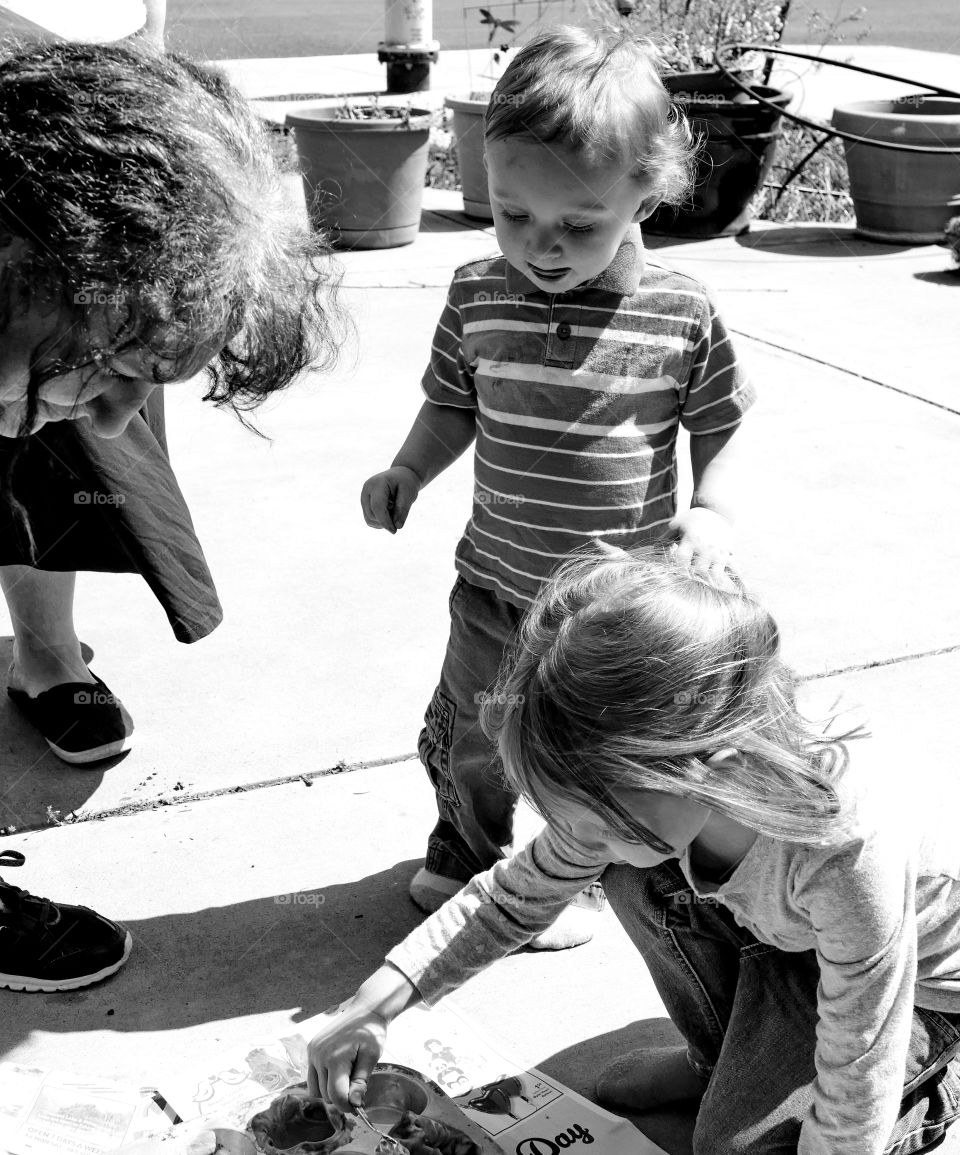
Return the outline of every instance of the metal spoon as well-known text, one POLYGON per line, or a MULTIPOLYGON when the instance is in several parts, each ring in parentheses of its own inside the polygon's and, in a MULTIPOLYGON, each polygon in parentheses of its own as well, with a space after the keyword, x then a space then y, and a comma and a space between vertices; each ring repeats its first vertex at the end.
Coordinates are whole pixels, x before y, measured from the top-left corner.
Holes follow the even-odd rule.
POLYGON ((397 1155, 410 1155, 408 1149, 398 1140, 394 1137, 382 1131, 374 1125, 367 1115, 365 1109, 359 1106, 355 1106, 351 1108, 358 1118, 384 1142, 392 1146, 395 1150, 397 1155))

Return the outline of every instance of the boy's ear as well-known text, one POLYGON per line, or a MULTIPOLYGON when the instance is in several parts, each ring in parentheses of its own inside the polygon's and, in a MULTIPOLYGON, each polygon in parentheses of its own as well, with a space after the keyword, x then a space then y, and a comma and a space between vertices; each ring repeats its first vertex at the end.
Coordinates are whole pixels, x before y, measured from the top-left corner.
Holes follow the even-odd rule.
POLYGON ((656 209, 661 202, 661 197, 659 193, 653 193, 643 198, 633 218, 633 222, 638 224, 649 217, 656 209))

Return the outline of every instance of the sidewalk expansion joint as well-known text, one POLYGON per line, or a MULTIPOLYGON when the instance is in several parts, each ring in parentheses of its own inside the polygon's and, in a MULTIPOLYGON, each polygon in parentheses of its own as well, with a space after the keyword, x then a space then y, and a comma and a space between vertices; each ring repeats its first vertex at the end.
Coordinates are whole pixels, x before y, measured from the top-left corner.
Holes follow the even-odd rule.
POLYGON ((839 667, 820 673, 800 676, 797 681, 802 684, 816 681, 840 675, 900 664, 960 652, 960 643, 934 649, 887 658, 883 658, 839 667))
POLYGON ((843 374, 851 376, 860 381, 873 384, 911 399, 960 417, 960 411, 936 401, 916 394, 876 378, 865 375, 830 361, 739 329, 730 328, 730 332, 755 342, 832 369, 843 374))
POLYGON ((63 825, 70 825, 132 815, 146 811, 181 806, 185 804, 226 796, 299 783, 307 787, 312 787, 314 781, 360 770, 374 768, 418 759, 416 752, 362 761, 348 764, 342 761, 326 769, 204 791, 178 793, 175 797, 159 797, 139 802, 126 803, 100 810, 72 812, 59 820, 16 827, 16 833, 21 834, 63 825))
MULTIPOLYGON (((20 826, 15 830, 18 835, 59 826, 98 821, 116 817, 123 817, 160 808, 173 807, 234 794, 253 792, 299 782, 306 787, 312 787, 314 781, 359 770, 379 767, 418 759, 417 753, 405 753, 398 755, 350 763, 341 761, 329 768, 204 791, 178 793, 176 797, 162 797, 136 802, 131 802, 100 810, 71 812, 60 819, 57 811, 48 807, 53 821, 20 826)), ((948 655, 960 652, 960 642, 935 649, 852 664, 798 677, 798 684, 811 683, 842 675, 948 655)))

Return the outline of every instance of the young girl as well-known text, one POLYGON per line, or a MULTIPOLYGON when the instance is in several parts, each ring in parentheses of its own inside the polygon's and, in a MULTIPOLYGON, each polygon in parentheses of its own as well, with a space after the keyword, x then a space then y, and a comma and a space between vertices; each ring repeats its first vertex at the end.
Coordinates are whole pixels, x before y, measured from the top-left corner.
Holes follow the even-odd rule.
POLYGON ((832 738, 814 730, 795 709, 793 678, 780 662, 777 624, 733 579, 697 575, 673 554, 649 549, 568 563, 538 598, 524 622, 512 668, 503 676, 485 716, 511 782, 547 820, 546 828, 523 852, 480 875, 394 949, 333 1023, 310 1042, 311 1084, 341 1108, 360 1102, 392 1017, 419 1000, 432 1004, 493 961, 515 950, 550 923, 575 892, 600 877, 613 909, 642 955, 686 1047, 624 1056, 601 1076, 596 1092, 604 1104, 639 1110, 679 1098, 702 1097, 693 1148, 707 1155, 785 1152, 901 1155, 934 1147, 960 1112, 960 867, 953 840, 907 823, 900 798, 896 815, 870 803, 870 746, 856 730, 832 738))

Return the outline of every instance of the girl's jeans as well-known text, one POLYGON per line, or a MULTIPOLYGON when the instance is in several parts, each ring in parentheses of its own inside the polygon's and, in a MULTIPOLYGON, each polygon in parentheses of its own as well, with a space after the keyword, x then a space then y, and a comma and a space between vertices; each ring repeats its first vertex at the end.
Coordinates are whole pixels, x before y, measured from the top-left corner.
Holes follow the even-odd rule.
MULTIPOLYGON (((699 1111, 694 1138, 696 1155, 784 1155, 796 1152, 802 1120, 812 1099, 817 1016, 816 997, 819 969, 814 952, 787 953, 761 943, 739 926, 723 905, 697 897, 674 861, 646 870, 623 865, 609 866, 602 876, 603 888, 624 929, 642 954, 669 1015, 686 1040, 692 1066, 711 1079, 699 1111)), ((900 1115, 885 1152, 889 1155, 908 1155, 936 1147, 960 1111, 960 1016, 916 1007, 900 1115)))
POLYGON ((449 599, 451 631, 438 686, 427 710, 419 742, 419 755, 436 793, 439 819, 429 838, 425 866, 430 871, 465 883, 503 857, 513 842, 513 819, 517 798, 504 784, 494 744, 486 737, 479 723, 480 707, 495 681, 505 651, 523 616, 522 610, 458 576, 449 599))

